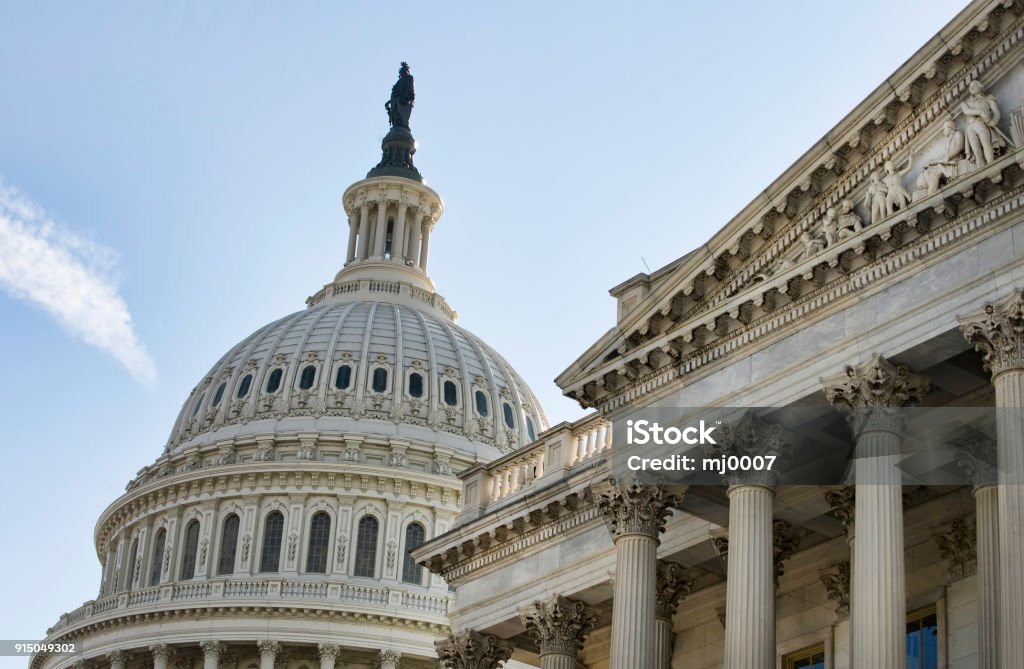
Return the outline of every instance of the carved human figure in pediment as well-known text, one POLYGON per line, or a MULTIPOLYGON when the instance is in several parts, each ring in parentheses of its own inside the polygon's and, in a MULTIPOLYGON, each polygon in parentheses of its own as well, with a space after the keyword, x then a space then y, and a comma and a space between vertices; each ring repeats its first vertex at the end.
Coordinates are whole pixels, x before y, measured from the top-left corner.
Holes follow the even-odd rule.
POLYGON ((838 218, 838 236, 840 240, 850 237, 860 232, 863 228, 863 221, 861 217, 854 212, 854 204, 852 200, 845 198, 840 203, 840 212, 838 218))
POLYGON ((941 158, 930 160, 918 177, 916 196, 920 195, 919 191, 923 191, 923 195, 933 195, 940 190, 943 178, 948 181, 958 175, 958 166, 964 155, 965 143, 964 133, 958 130, 953 120, 947 119, 943 124, 943 135, 946 139, 946 146, 941 158))
POLYGON ((980 82, 973 80, 968 86, 969 97, 962 103, 961 108, 966 119, 965 130, 967 159, 978 168, 994 161, 996 150, 1007 145, 1006 138, 997 126, 1002 114, 994 97, 985 93, 980 82))
POLYGON ((897 211, 905 208, 911 201, 910 194, 902 184, 902 176, 909 172, 912 166, 912 162, 908 157, 907 166, 902 170, 897 170, 896 165, 890 160, 885 161, 884 166, 885 173, 881 180, 886 187, 885 202, 886 215, 891 215, 897 211))
POLYGON ((877 223, 886 217, 886 200, 887 186, 883 183, 880 171, 875 171, 870 175, 865 197, 865 202, 869 209, 871 222, 873 224, 877 223))
POLYGON ((825 216, 822 221, 822 230, 824 237, 825 247, 830 247, 839 241, 839 225, 835 208, 831 207, 826 212, 825 216))

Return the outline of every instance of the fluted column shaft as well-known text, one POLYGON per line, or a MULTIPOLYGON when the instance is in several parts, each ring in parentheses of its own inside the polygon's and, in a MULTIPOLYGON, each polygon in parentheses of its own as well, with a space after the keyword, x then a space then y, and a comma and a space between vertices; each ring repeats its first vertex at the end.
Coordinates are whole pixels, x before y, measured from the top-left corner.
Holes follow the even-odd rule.
POLYGON ((404 201, 399 205, 392 238, 391 253, 392 258, 400 259, 404 257, 405 240, 406 218, 408 206, 404 201))
POLYGON ((998 566, 1001 584, 999 607, 1000 666, 1004 669, 1019 667, 1024 654, 1024 539, 1024 448, 1024 369, 1016 368, 997 373, 994 378, 997 414, 998 469, 999 475, 998 500, 998 566))
POLYGON ((639 667, 650 667, 654 665, 654 604, 656 592, 656 555, 658 540, 653 536, 638 534, 629 534, 615 537, 616 557, 611 648, 612 652, 611 669, 635 669, 639 667))
POLYGON ((374 243, 371 252, 372 257, 377 258, 383 258, 386 244, 387 226, 387 207, 388 203, 386 199, 382 198, 377 201, 377 214, 374 243))
POLYGON ((339 648, 336 644, 326 643, 321 643, 317 645, 320 658, 320 669, 335 669, 339 648))
POLYGON ((852 600, 857 602, 852 612, 854 635, 854 669, 901 669, 905 661, 905 629, 906 621, 904 543, 901 475, 897 464, 901 436, 893 432, 872 430, 862 433, 857 442, 858 457, 855 464, 855 480, 872 482, 856 485, 855 524, 857 531, 857 546, 852 557, 852 600))
POLYGON ((276 657, 280 649, 280 643, 271 641, 260 641, 257 645, 260 655, 260 669, 274 669, 276 657))
POLYGON ((773 551, 773 510, 774 493, 770 488, 758 485, 735 485, 728 489, 730 513, 724 669, 775 669, 775 605, 773 551))
POLYGON ((125 669, 127 662, 127 655, 122 651, 114 651, 106 655, 110 664, 110 669, 125 669))
POLYGON ((360 208, 360 215, 358 247, 358 257, 361 259, 367 259, 369 251, 369 207, 364 203, 360 208))
POLYGON ((346 255, 346 264, 350 262, 355 258, 356 246, 358 234, 358 223, 354 215, 349 216, 349 234, 346 255))
POLYGON ((209 641, 201 643, 201 649, 203 652, 203 665, 204 669, 218 669, 219 659, 224 646, 220 643, 215 641, 209 641))
POLYGON ((421 243, 419 261, 419 267, 425 271, 426 271, 429 251, 429 240, 431 231, 430 220, 429 218, 424 218, 421 235, 421 243))
POLYGON ((421 233, 421 215, 417 212, 414 216, 410 224, 410 228, 408 236, 408 243, 405 256, 417 266, 419 265, 419 256, 421 233))
POLYGON ((994 485, 975 486, 974 493, 976 508, 977 547, 978 627, 979 640, 978 661, 978 669, 998 669, 998 619, 999 591, 1000 587, 998 543, 999 524, 998 519, 998 488, 994 485))
POLYGON ((655 647, 654 651, 655 661, 654 669, 671 669, 674 642, 674 637, 671 620, 658 617, 655 622, 655 647))
POLYGON ((150 646, 149 650, 152 654, 153 662, 153 669, 167 669, 169 659, 173 653, 172 649, 165 644, 160 644, 158 645, 150 646))

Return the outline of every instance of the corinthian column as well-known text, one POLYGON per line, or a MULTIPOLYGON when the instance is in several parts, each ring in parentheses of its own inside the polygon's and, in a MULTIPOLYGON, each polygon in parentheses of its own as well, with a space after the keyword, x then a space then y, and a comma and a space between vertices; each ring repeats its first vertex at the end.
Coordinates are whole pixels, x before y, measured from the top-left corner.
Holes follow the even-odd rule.
POLYGON ((459 634, 451 634, 446 638, 435 642, 435 647, 442 667, 446 669, 497 669, 511 657, 513 648, 510 643, 492 635, 486 635, 470 630, 459 634))
POLYGON ((334 669, 336 664, 337 658, 340 650, 338 645, 329 643, 319 643, 318 649, 320 660, 320 669, 334 669))
POLYGON ((107 658, 110 664, 110 669, 125 669, 128 657, 123 651, 116 650, 107 654, 107 658))
MULTIPOLYGON (((1019 666, 1024 654, 1024 570, 1020 569, 1024 561, 1024 293, 1016 291, 1000 303, 986 305, 982 312, 961 318, 961 328, 966 338, 983 356, 985 368, 992 373, 995 392, 998 469, 998 564, 1000 589, 998 602, 999 640, 999 666, 1006 669, 1019 666)), ((981 544, 984 530, 979 521, 979 588, 982 566, 981 544)), ((985 615, 979 611, 980 620, 985 615)))
POLYGON ((149 647, 149 650, 152 655, 153 661, 153 669, 167 669, 169 660, 174 655, 174 649, 166 644, 157 644, 149 647))
POLYGON ((683 566, 673 562, 658 562, 657 589, 655 608, 655 663, 652 669, 670 669, 673 652, 673 636, 672 619, 681 600, 691 591, 695 581, 685 577, 683 566))
POLYGON ((401 653, 391 649, 384 649, 379 652, 377 666, 380 669, 399 669, 401 657, 401 653))
POLYGON ((276 657, 280 650, 280 643, 269 640, 259 641, 257 646, 260 656, 260 669, 274 669, 276 657))
POLYGON ((904 417, 901 407, 917 402, 928 390, 928 379, 911 373, 905 365, 896 365, 879 356, 858 367, 847 367, 842 375, 823 381, 829 401, 846 413, 855 438, 855 506, 856 548, 853 553, 852 661, 854 669, 901 669, 905 662, 905 630, 906 620, 902 480, 899 467, 904 417))
POLYGON ((654 666, 655 622, 655 606, 657 563, 656 553, 660 534, 671 508, 681 503, 681 495, 669 495, 661 487, 631 483, 619 485, 612 479, 595 488, 600 507, 611 530, 616 551, 610 669, 631 669, 654 666))
POLYGON ((224 645, 217 641, 206 641, 199 644, 203 654, 204 660, 203 669, 218 669, 220 656, 224 649, 224 645))
POLYGON ((597 612, 584 603, 557 596, 545 602, 536 601, 531 609, 521 614, 521 621, 538 644, 541 669, 576 669, 578 652, 586 636, 592 631, 597 619, 597 612))

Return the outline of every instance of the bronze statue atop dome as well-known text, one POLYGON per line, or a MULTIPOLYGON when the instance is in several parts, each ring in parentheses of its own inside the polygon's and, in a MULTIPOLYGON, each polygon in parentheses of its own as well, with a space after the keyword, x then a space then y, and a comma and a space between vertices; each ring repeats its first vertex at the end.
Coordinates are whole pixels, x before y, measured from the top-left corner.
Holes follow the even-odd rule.
POLYGON ((389 122, 392 127, 400 127, 409 129, 409 122, 415 98, 414 81, 407 63, 403 61, 400 67, 398 81, 393 85, 390 100, 384 104, 388 114, 389 122))

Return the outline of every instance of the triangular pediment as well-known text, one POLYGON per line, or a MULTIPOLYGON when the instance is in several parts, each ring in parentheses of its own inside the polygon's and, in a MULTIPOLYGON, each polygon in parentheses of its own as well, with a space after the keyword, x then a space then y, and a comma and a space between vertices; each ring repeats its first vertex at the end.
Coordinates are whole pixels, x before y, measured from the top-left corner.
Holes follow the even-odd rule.
POLYGON ((827 300, 824 295, 842 281, 868 287, 874 265, 885 265, 887 273, 915 243, 935 248, 928 236, 971 214, 979 205, 1009 193, 1023 162, 1024 128, 1019 90, 1024 90, 1024 4, 1017 2, 994 5, 977 2, 968 7, 751 203, 702 246, 650 275, 639 275, 611 290, 620 301, 618 322, 555 380, 565 393, 587 406, 599 406, 658 376, 687 374, 697 367, 688 361, 749 353, 758 328, 770 335, 771 321, 786 309, 808 315, 807 302, 827 300), (972 150, 972 126, 986 114, 993 118, 990 146, 972 150), (733 339, 726 352, 711 347, 733 339))

